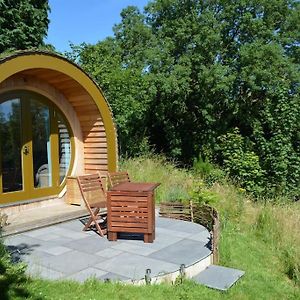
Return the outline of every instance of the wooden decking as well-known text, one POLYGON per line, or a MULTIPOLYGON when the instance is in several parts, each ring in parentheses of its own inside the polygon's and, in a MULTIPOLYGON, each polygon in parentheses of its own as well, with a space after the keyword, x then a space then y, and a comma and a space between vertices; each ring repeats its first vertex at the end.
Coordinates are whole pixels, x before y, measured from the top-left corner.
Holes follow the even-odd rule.
POLYGON ((88 213, 85 207, 78 206, 65 204, 64 202, 58 200, 57 203, 42 207, 38 207, 20 211, 12 214, 8 215, 8 225, 3 228, 2 236, 5 236, 25 232, 29 230, 40 228, 55 224, 82 217, 87 215, 88 213))

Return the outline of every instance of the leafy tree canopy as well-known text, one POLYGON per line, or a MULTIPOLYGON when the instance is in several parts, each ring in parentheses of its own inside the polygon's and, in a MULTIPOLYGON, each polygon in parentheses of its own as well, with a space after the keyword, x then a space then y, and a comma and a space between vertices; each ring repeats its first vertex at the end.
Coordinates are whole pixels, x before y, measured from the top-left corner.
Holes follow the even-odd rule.
POLYGON ((300 13, 300 1, 284 0, 243 0, 239 1, 219 0, 157 0, 150 2, 143 13, 135 7, 129 7, 121 12, 122 22, 114 27, 114 36, 94 45, 84 45, 76 48, 79 62, 102 86, 112 107, 117 124, 122 154, 134 155, 150 147, 184 163, 191 163, 195 158, 208 159, 223 166, 249 190, 255 193, 281 194, 290 193, 295 196, 299 195, 300 185, 300 103, 299 95, 300 13))
POLYGON ((48 13, 49 9, 48 0, 0 0, 0 53, 10 49, 22 50, 43 45, 43 38, 47 35, 48 23, 49 25, 48 13))

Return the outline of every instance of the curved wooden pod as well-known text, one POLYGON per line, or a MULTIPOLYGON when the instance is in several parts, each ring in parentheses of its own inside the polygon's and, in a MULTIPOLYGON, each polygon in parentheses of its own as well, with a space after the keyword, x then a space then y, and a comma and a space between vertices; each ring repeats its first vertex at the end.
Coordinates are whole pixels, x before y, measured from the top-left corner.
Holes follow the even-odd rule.
POLYGON ((32 90, 45 96, 61 108, 70 123, 75 137, 78 141, 76 145, 76 160, 79 163, 72 169, 72 175, 80 175, 83 173, 92 173, 99 172, 116 171, 117 165, 117 137, 111 111, 107 102, 101 90, 93 80, 81 69, 77 65, 58 55, 52 53, 37 51, 21 51, 0 60, 0 94, 4 92, 20 89, 32 90))

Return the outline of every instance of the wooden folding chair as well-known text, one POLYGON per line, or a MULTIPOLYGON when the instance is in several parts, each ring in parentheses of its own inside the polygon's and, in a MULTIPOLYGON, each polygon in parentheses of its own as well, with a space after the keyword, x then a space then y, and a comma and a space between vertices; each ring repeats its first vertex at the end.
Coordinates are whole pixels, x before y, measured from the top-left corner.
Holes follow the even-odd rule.
POLYGON ((130 180, 129 176, 127 172, 110 172, 109 171, 108 176, 110 187, 112 187, 120 183, 126 182, 130 182, 130 180))
POLYGON ((83 232, 89 228, 94 225, 95 225, 97 231, 102 237, 107 233, 107 229, 101 227, 100 221, 105 219, 99 214, 101 208, 106 208, 107 206, 106 195, 103 188, 100 175, 98 174, 88 175, 78 176, 77 178, 81 193, 87 209, 89 211, 90 215, 88 222, 84 225, 83 232))

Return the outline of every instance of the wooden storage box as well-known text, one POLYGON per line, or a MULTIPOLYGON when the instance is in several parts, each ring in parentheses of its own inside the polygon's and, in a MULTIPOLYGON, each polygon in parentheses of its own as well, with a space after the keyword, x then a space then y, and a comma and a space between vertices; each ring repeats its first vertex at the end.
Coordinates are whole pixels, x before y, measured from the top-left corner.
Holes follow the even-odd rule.
MULTIPOLYGON (((148 185, 149 190, 143 191, 115 191, 111 190, 107 192, 108 220, 108 240, 117 240, 117 233, 140 233, 144 235, 144 242, 148 243, 152 243, 155 238, 155 210, 154 189, 157 185, 156 184, 148 185)), ((122 185, 126 185, 130 188, 131 186, 135 187, 135 183, 125 183, 122 185)))
POLYGON ((77 177, 73 176, 68 176, 67 178, 66 185, 67 189, 66 194, 66 202, 67 204, 82 205, 82 206, 84 205, 84 201, 83 201, 79 186, 77 181, 77 177))

